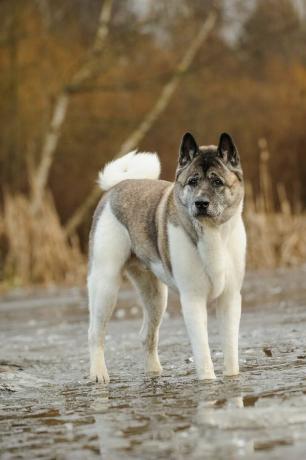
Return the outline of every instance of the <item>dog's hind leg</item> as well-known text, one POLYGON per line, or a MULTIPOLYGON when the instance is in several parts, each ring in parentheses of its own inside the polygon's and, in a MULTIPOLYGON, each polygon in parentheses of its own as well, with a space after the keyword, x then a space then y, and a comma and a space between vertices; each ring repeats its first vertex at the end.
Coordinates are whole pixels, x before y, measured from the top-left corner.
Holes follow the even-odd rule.
POLYGON ((122 270, 130 254, 130 241, 127 230, 114 216, 109 205, 106 205, 98 221, 96 229, 93 237, 92 258, 90 265, 90 271, 88 277, 88 291, 89 299, 90 321, 88 334, 90 357, 91 364, 90 369, 90 373, 91 379, 98 382, 109 383, 109 375, 105 364, 104 351, 104 343, 107 324, 111 316, 117 300, 117 296, 121 280, 122 270))
POLYGON ((140 263, 135 261, 127 266, 127 274, 136 288, 140 296, 143 306, 143 323, 141 331, 141 335, 145 356, 145 369, 148 374, 159 374, 163 371, 159 360, 158 351, 159 329, 167 305, 168 287, 159 280, 152 272, 148 270, 140 263))

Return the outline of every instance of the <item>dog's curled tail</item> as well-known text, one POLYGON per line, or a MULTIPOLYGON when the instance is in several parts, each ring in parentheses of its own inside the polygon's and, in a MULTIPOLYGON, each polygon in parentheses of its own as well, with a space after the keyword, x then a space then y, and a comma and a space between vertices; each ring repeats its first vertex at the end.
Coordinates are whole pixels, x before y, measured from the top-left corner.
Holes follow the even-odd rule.
POLYGON ((105 191, 109 190, 112 187, 122 181, 128 179, 158 179, 160 174, 160 162, 156 153, 142 152, 137 153, 137 150, 134 150, 120 158, 106 164, 102 171, 99 174, 98 183, 101 189, 105 191))

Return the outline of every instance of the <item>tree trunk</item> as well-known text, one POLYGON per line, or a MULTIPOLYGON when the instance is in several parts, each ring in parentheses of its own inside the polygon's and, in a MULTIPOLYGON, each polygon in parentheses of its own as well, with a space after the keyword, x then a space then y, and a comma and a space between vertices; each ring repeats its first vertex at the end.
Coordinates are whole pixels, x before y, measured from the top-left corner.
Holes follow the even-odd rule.
POLYGON ((72 77, 70 82, 62 89, 57 98, 54 107, 52 117, 43 142, 40 161, 31 181, 32 189, 31 206, 34 213, 38 211, 41 205, 46 187, 50 170, 54 157, 55 152, 61 135, 66 117, 69 104, 73 93, 81 90, 83 85, 86 81, 94 76, 104 46, 105 40, 108 34, 113 2, 113 0, 103 0, 102 6, 99 18, 99 22, 94 42, 87 59, 83 65, 76 72, 72 77))
MULTIPOLYGON (((167 107, 170 101, 172 96, 177 88, 183 75, 188 69, 193 61, 197 52, 205 41, 216 23, 217 13, 213 10, 208 16, 180 62, 176 68, 172 77, 164 86, 156 103, 148 113, 140 124, 122 144, 118 152, 113 158, 117 158, 123 155, 137 146, 152 127, 167 107)), ((95 203, 101 194, 101 190, 96 186, 90 193, 81 205, 67 222, 65 228, 67 236, 71 236, 82 222, 89 210, 95 203)))

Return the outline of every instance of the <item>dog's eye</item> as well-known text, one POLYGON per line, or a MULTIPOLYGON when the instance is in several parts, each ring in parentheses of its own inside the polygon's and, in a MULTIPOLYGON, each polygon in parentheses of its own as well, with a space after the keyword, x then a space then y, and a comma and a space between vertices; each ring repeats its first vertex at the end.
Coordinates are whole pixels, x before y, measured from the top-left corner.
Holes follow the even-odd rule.
POLYGON ((196 186, 198 183, 198 179, 197 177, 193 177, 189 179, 187 183, 188 183, 188 185, 192 186, 196 186))
POLYGON ((217 178, 214 178, 212 181, 212 185, 215 187, 220 187, 224 185, 221 179, 217 178))

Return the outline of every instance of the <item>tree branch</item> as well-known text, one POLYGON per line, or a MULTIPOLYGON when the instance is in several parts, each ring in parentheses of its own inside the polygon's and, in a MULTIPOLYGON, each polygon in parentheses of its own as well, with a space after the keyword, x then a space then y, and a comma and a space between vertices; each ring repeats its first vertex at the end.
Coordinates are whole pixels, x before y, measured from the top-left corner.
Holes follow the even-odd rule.
MULTIPOLYGON (((140 124, 122 144, 118 152, 113 158, 117 158, 123 155, 129 151, 135 148, 153 126, 157 120, 167 107, 170 101, 172 96, 177 88, 183 75, 188 69, 192 63, 198 51, 207 38, 216 23, 217 13, 213 10, 208 16, 194 39, 176 68, 171 79, 164 86, 156 103, 148 113, 140 124)), ((95 203, 101 194, 101 190, 96 186, 90 193, 85 200, 68 221, 65 227, 66 235, 71 236, 83 220, 89 210, 95 203)))
POLYGON ((71 98, 70 87, 75 90, 92 77, 103 50, 105 41, 108 35, 112 9, 113 0, 103 0, 99 18, 99 22, 93 45, 89 53, 88 58, 85 62, 76 72, 72 77, 70 83, 63 88, 57 97, 53 110, 50 123, 45 136, 42 147, 40 162, 32 179, 32 189, 31 206, 34 213, 38 211, 41 205, 47 183, 50 170, 54 156, 62 131, 63 125, 65 121, 69 104, 71 98))

